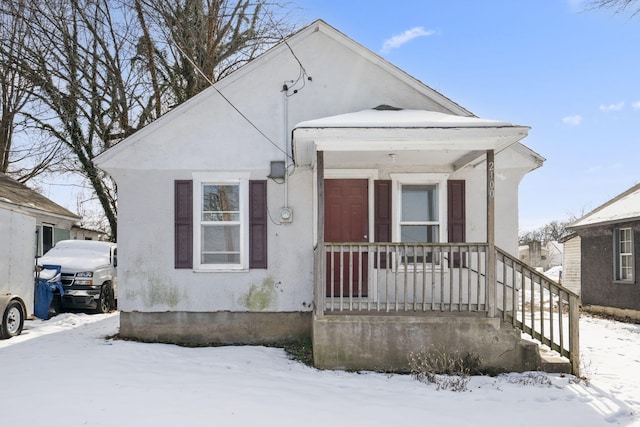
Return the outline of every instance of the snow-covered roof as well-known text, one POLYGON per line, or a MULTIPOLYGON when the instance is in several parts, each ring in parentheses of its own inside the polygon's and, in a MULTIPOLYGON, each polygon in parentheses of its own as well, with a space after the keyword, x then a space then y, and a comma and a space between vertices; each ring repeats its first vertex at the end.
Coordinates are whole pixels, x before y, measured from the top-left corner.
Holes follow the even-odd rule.
POLYGON ((599 224, 613 223, 636 219, 640 219, 640 184, 638 184, 587 214, 570 226, 570 228, 579 228, 599 224))
POLYGON ((2 173, 0 173, 0 205, 4 203, 10 205, 19 207, 32 212, 38 212, 58 216, 73 221, 78 221, 80 217, 49 199, 38 193, 34 190, 2 173))
POLYGON ((295 129, 308 128, 466 128, 489 127, 515 127, 512 123, 502 121, 483 119, 476 117, 467 117, 432 111, 394 108, 381 106, 381 107, 305 121, 297 124, 295 129))
POLYGON ((488 150, 499 151, 516 143, 527 136, 529 127, 517 125, 507 122, 445 113, 428 110, 407 109, 381 105, 374 108, 314 119, 301 122, 294 127, 292 134, 295 161, 299 165, 312 164, 314 150, 332 152, 351 151, 382 152, 415 151, 448 153, 450 158, 447 162, 465 164, 481 156, 488 150))

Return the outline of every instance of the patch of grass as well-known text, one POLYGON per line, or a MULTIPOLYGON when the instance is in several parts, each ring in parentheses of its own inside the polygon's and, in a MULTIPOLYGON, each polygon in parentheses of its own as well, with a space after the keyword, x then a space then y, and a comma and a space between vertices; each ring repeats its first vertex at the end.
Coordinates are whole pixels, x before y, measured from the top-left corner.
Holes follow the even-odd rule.
POLYGON ((521 375, 517 376, 508 376, 506 381, 512 384, 519 384, 529 386, 535 386, 552 387, 553 383, 549 377, 543 373, 535 371, 526 372, 521 375))
POLYGON ((466 391, 469 380, 471 375, 478 374, 481 362, 480 358, 477 354, 471 353, 461 354, 459 351, 449 352, 445 349, 440 350, 422 351, 418 353, 411 353, 408 358, 411 375, 417 380, 422 382, 435 384, 438 390, 442 389, 454 391, 466 391))
POLYGON ((281 344, 281 345, 292 360, 298 361, 308 366, 313 366, 313 350, 312 341, 310 337, 306 337, 298 340, 288 341, 281 344))

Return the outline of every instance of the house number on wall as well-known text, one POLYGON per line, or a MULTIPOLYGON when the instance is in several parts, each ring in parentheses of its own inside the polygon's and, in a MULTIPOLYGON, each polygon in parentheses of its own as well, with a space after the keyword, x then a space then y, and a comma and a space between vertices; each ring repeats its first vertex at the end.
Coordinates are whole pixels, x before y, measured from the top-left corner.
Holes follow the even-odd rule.
POLYGON ((489 180, 488 184, 489 188, 489 196, 490 198, 494 198, 495 194, 495 185, 494 166, 494 162, 489 162, 488 167, 489 165, 489 180))

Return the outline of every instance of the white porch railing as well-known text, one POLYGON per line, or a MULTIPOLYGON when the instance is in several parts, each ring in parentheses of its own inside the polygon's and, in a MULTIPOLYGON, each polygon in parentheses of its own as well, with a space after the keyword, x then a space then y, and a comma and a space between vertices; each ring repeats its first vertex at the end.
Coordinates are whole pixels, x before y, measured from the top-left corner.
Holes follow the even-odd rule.
POLYGON ((487 283, 489 245, 485 243, 444 243, 422 244, 387 243, 324 243, 315 249, 316 315, 339 314, 369 314, 376 313, 415 314, 429 312, 491 312, 490 307, 495 307, 504 320, 571 361, 573 373, 578 373, 579 353, 578 323, 579 315, 579 297, 500 249, 496 248, 495 284, 487 283), (495 295, 495 301, 488 301, 488 295, 495 295), (489 286, 495 287, 493 293, 489 286))
POLYGON ((488 246, 483 243, 412 244, 396 243, 325 243, 322 256, 316 251, 317 271, 317 294, 322 296, 316 300, 318 314, 346 311, 382 311, 386 312, 431 311, 486 311, 486 254, 488 246))

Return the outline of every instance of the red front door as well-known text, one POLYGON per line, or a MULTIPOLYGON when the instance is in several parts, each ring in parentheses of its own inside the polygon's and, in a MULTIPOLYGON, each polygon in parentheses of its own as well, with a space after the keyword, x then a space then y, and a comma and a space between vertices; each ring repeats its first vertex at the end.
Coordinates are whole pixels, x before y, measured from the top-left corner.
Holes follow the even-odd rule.
MULTIPOLYGON (((345 243, 352 242, 367 242, 369 229, 368 218, 368 181, 364 179, 326 179, 325 184, 325 241, 345 243)), ((363 253, 361 263, 359 253, 355 250, 351 256, 346 249, 343 254, 341 264, 340 253, 334 254, 333 261, 333 275, 331 274, 332 268, 331 257, 327 255, 327 296, 332 295, 331 283, 333 283, 333 296, 340 296, 340 284, 342 279, 342 296, 366 296, 368 292, 367 279, 367 269, 368 263, 367 253, 363 253)))

